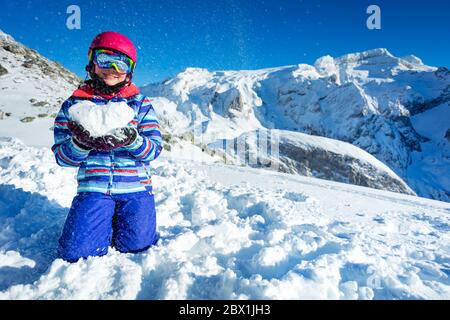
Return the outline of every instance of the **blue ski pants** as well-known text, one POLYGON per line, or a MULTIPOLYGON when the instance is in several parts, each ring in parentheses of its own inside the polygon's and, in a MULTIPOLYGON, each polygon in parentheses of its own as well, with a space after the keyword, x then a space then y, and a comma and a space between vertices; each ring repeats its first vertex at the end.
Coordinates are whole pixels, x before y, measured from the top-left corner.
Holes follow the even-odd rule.
POLYGON ((156 215, 154 197, 152 193, 144 192, 110 195, 94 192, 78 193, 74 198, 60 238, 58 251, 59 257, 67 261, 72 262, 91 256, 101 256, 107 254, 109 246, 113 246, 119 251, 125 253, 142 251, 155 244, 159 237, 156 231, 156 215))

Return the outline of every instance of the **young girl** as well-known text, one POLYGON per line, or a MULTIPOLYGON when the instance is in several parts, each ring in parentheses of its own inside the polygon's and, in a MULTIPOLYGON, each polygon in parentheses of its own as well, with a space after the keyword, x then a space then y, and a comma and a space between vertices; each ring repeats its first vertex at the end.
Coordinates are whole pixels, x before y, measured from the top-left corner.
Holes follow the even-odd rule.
POLYGON ((136 64, 136 50, 132 42, 125 36, 115 32, 103 32, 95 37, 88 51, 89 62, 86 69, 91 77, 64 102, 55 120, 54 129, 55 144, 51 147, 59 166, 79 167, 77 178, 78 182, 77 194, 74 198, 59 241, 58 255, 64 260, 74 262, 81 258, 105 255, 110 245, 121 252, 140 252, 157 243, 155 206, 149 167, 150 162, 158 157, 162 149, 162 140, 158 121, 153 107, 148 98, 139 93, 138 89, 131 81, 136 64), (126 126, 104 136, 94 137, 81 125, 70 118, 69 109, 78 102, 87 100, 106 108, 108 102, 124 102, 134 110, 134 119, 126 126))

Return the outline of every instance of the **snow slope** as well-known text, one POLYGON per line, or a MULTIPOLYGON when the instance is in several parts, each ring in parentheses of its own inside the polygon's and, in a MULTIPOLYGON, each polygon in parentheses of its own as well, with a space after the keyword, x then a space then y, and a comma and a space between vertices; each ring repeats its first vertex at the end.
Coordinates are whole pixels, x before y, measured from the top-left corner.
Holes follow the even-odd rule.
POLYGON ((374 188, 384 190, 416 195, 407 184, 386 165, 365 151, 351 144, 333 139, 290 131, 273 129, 269 130, 260 129, 256 131, 244 133, 236 139, 228 140, 221 140, 207 145, 215 150, 226 149, 227 155, 237 155, 237 159, 243 164, 248 164, 254 167, 261 167, 264 163, 264 167, 281 172, 297 174, 374 188))
MULTIPOLYGON (((441 104, 425 112, 417 114, 410 119, 416 129, 422 136, 427 137, 428 141, 422 143, 422 152, 413 152, 412 157, 411 164, 408 168, 409 183, 413 189, 417 190, 419 194, 428 194, 437 199, 447 199, 443 190, 438 186, 450 186, 450 138, 444 138, 450 127, 450 117, 449 113, 450 109, 450 104, 441 104), (426 184, 420 183, 424 180, 429 182, 426 184)), ((450 191, 446 193, 450 194, 450 191)))
POLYGON ((30 147, 15 139, 1 138, 0 143, 0 299, 304 299, 450 299, 450 207, 448 203, 334 182, 258 169, 182 160, 166 152, 152 166, 159 228, 162 238, 158 245, 140 254, 121 254, 113 250, 105 257, 85 259, 71 265, 55 257, 56 242, 75 191, 75 170, 58 168, 49 149, 30 147))
POLYGON ((11 36, 7 35, 0 30, 0 136, 17 137, 32 145, 39 146, 50 146, 53 142, 53 134, 51 130, 54 119, 63 101, 67 99, 80 82, 79 78, 57 63, 47 59, 35 51, 15 41, 11 36))

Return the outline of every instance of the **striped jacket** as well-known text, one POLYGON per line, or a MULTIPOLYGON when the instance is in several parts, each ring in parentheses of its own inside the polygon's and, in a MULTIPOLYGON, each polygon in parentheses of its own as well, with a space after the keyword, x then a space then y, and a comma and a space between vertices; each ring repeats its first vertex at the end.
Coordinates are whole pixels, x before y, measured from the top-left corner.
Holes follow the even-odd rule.
POLYGON ((55 144, 51 147, 59 166, 79 167, 77 176, 78 184, 77 192, 98 192, 106 194, 119 194, 145 191, 152 192, 152 184, 150 172, 150 162, 158 157, 163 147, 162 139, 159 124, 153 107, 147 97, 139 93, 138 89, 133 84, 121 90, 116 96, 104 96, 94 95, 93 90, 87 85, 77 90, 63 103, 54 123, 54 136, 55 144), (66 124, 71 120, 68 111, 73 104, 87 99, 99 105, 106 105, 109 101, 118 102, 125 101, 135 112, 135 117, 128 125, 137 127, 139 134, 135 142, 128 146, 115 149, 109 152, 102 152, 94 150, 88 151, 81 149, 73 143, 72 136, 66 124))

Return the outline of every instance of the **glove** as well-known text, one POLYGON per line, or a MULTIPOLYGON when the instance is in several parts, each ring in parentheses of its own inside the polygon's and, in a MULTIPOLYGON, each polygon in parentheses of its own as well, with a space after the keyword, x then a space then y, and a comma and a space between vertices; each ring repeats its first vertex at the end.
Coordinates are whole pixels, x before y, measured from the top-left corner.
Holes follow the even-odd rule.
POLYGON ((77 146, 85 150, 89 150, 93 149, 94 138, 90 135, 89 131, 85 129, 82 125, 74 121, 69 121, 68 124, 68 128, 71 132, 72 133, 73 141, 77 146))
POLYGON ((118 128, 114 130, 111 134, 99 137, 94 140, 93 146, 96 150, 103 151, 110 151, 114 149, 127 146, 131 144, 136 140, 138 133, 135 127, 126 127, 118 128))

